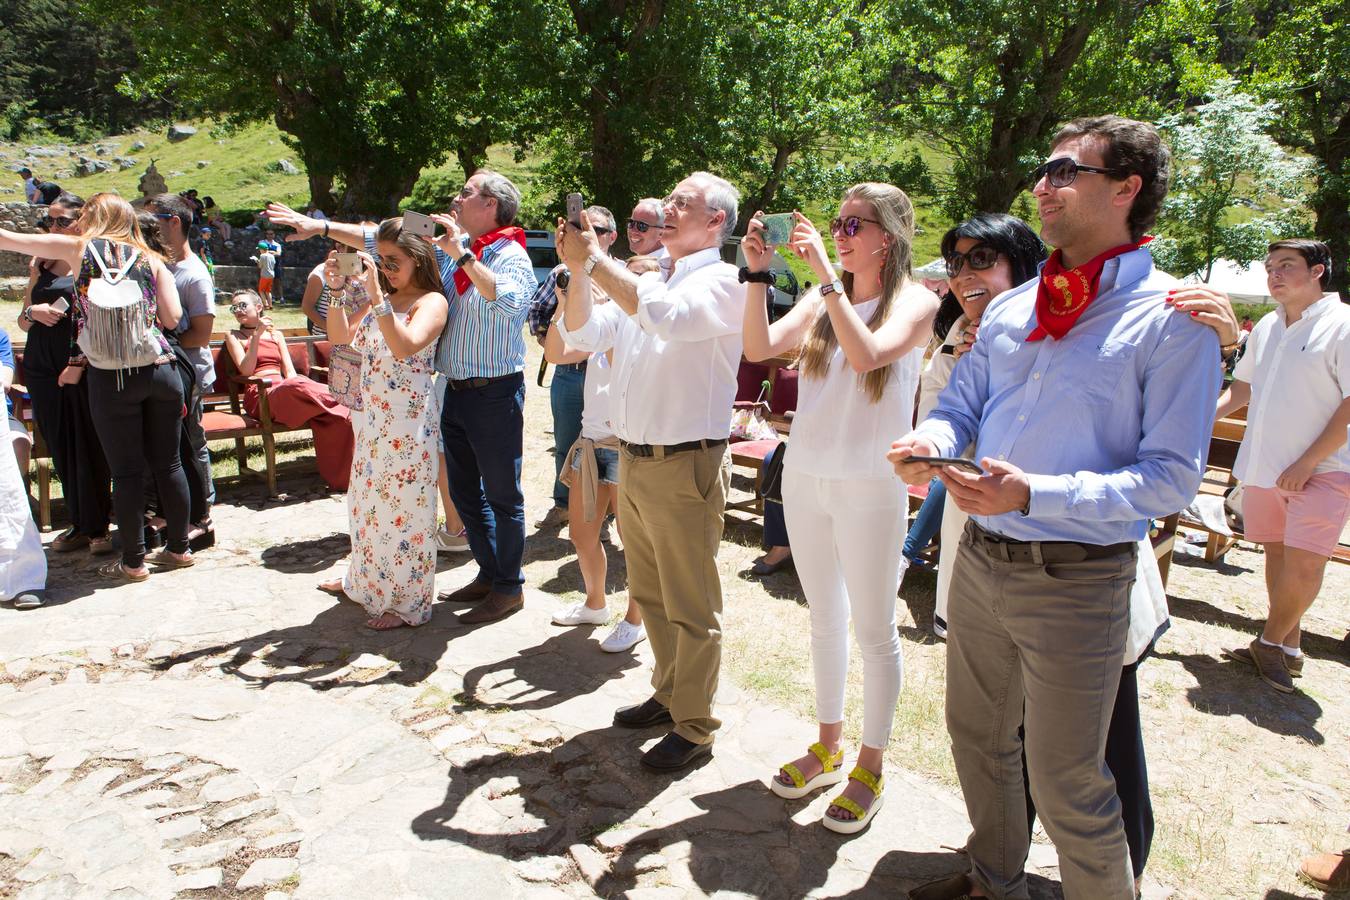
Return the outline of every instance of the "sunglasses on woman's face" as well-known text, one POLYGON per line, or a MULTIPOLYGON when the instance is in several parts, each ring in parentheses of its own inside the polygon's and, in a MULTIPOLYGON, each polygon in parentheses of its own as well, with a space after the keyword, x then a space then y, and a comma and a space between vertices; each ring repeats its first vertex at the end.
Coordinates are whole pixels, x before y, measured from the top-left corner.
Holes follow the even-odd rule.
POLYGON ((250 304, 246 302, 238 302, 231 304, 230 309, 231 313, 239 313, 247 311, 250 307, 250 304))
POLYGON ((660 230, 662 226, 652 223, 645 222, 630 218, 627 222, 627 229, 630 231, 636 231, 641 234, 645 234, 650 230, 660 230))
POLYGON ((997 263, 1000 253, 995 249, 986 245, 980 244, 973 247, 965 253, 953 252, 945 257, 946 271, 949 278, 957 278, 968 262, 972 270, 979 271, 987 270, 997 263))
POLYGON ((54 226, 64 228, 70 228, 78 221, 78 217, 62 216, 53 217, 49 215, 45 215, 37 222, 41 227, 49 229, 54 226))
POLYGON ((401 265, 399 261, 386 256, 380 257, 379 267, 386 272, 391 273, 396 273, 400 271, 401 265))
POLYGON ((1047 180, 1049 185, 1056 188, 1064 188, 1073 184, 1079 173, 1101 174, 1119 178, 1126 174, 1117 170, 1081 164, 1069 157, 1058 157, 1039 166, 1028 176, 1029 184, 1034 188, 1044 176, 1047 180))
POLYGON ((850 238, 856 235, 864 222, 880 225, 878 220, 855 216, 841 217, 837 216, 830 222, 830 230, 832 235, 842 234, 850 238))

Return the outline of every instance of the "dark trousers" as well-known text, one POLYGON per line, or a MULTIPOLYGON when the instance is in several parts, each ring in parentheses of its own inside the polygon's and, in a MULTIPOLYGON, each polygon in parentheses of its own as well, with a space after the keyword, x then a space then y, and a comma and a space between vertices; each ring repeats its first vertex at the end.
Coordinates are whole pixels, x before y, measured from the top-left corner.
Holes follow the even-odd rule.
POLYGON ((89 367, 86 372, 92 417, 111 470, 113 482, 113 503, 122 546, 123 564, 129 568, 140 568, 145 556, 143 525, 144 496, 143 475, 147 462, 155 481, 162 514, 167 522, 168 549, 179 554, 188 550, 188 488, 179 457, 183 395, 182 384, 172 364, 160 364, 115 372, 89 367))
POLYGON ((210 509, 215 500, 215 491, 211 469, 209 449, 202 421, 203 409, 200 392, 195 389, 187 406, 187 414, 182 421, 180 444, 180 459, 188 478, 190 502, 190 521, 197 524, 208 518, 210 509))
MULTIPOLYGON (((1134 876, 1137 880, 1144 872, 1152 843, 1154 824, 1138 701, 1137 662, 1123 668, 1106 740, 1105 761, 1114 776, 1134 876)), ((1031 796, 1029 779, 1026 775, 1024 753, 1023 760, 1027 793, 1028 831, 1034 825, 1036 814, 1031 796)))
POLYGON ((441 421, 451 499, 465 526, 469 546, 480 569, 476 581, 489 584, 495 592, 511 595, 520 594, 524 581, 522 562, 525 536, 524 503, 521 482, 523 439, 524 377, 520 372, 482 387, 452 390, 447 383, 441 421))
POLYGON ((26 385, 29 389, 36 423, 49 449, 57 475, 61 482, 68 518, 77 533, 92 537, 107 535, 111 505, 109 468, 91 416, 87 378, 73 385, 59 386, 55 376, 26 371, 26 385))
POLYGON ((567 507, 569 502, 569 488, 561 482, 560 478, 568 452, 580 435, 584 402, 585 366, 577 364, 555 366, 550 388, 550 401, 553 423, 555 455, 555 480, 553 488, 554 506, 567 507))

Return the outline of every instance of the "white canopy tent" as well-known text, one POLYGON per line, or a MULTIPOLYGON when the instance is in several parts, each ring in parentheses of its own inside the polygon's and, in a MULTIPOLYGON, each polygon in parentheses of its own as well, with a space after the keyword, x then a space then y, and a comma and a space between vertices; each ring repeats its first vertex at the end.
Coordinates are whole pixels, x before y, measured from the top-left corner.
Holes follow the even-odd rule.
MULTIPOLYGON (((1232 301, 1246 303, 1273 304, 1275 301, 1268 291, 1263 260, 1255 261, 1245 266, 1240 266, 1231 260, 1215 260, 1207 286, 1226 292, 1232 301)), ((1201 276, 1197 273, 1183 279, 1187 283, 1194 284, 1202 282, 1201 276)))

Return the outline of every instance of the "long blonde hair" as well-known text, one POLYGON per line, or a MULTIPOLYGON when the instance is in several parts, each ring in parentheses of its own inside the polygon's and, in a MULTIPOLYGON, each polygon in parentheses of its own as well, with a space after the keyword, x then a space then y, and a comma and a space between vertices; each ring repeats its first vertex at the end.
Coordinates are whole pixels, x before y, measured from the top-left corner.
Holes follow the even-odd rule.
MULTIPOLYGON (((882 292, 879 303, 866 325, 874 333, 888 318, 897 299, 911 276, 912 249, 915 221, 914 209, 908 196, 899 188, 889 184, 868 182, 856 185, 846 190, 840 205, 855 198, 869 203, 881 227, 891 238, 882 266, 881 277, 882 292)), ((838 341, 828 311, 822 306, 802 344, 798 358, 801 371, 808 376, 820 378, 826 375, 838 341)), ((885 366, 858 375, 859 384, 874 404, 882 399, 890 374, 890 366, 885 366)), ((853 275, 846 271, 840 276, 846 292, 852 300, 853 275)))
POLYGON ((80 219, 81 237, 86 243, 99 238, 136 247, 148 258, 163 261, 162 255, 153 249, 144 238, 137 219, 137 213, 130 203, 116 193, 101 192, 92 196, 83 207, 80 219))

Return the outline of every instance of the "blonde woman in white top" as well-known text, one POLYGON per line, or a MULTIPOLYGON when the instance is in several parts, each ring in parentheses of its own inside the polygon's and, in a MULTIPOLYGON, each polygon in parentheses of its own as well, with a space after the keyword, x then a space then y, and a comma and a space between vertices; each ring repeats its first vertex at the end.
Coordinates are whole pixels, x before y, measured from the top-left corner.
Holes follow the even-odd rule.
POLYGON ((819 230, 798 212, 787 247, 809 264, 821 284, 775 324, 768 323, 763 283, 754 276, 768 269, 773 248, 766 246, 761 212, 755 216, 742 245, 750 272, 744 322, 744 353, 753 361, 800 349, 799 399, 783 471, 784 513, 798 573, 810 607, 819 740, 806 755, 784 766, 769 783, 775 794, 792 799, 844 780, 842 736, 850 616, 864 663, 864 723, 861 750, 846 787, 827 810, 822 824, 842 834, 864 829, 882 805, 882 762, 901 686, 902 661, 895 620, 899 565, 907 508, 905 487, 892 477, 885 456, 893 429, 911 421, 923 351, 938 307, 938 298, 910 277, 914 209, 904 192, 890 184, 864 183, 848 189, 831 227, 843 275, 836 276, 819 230))

